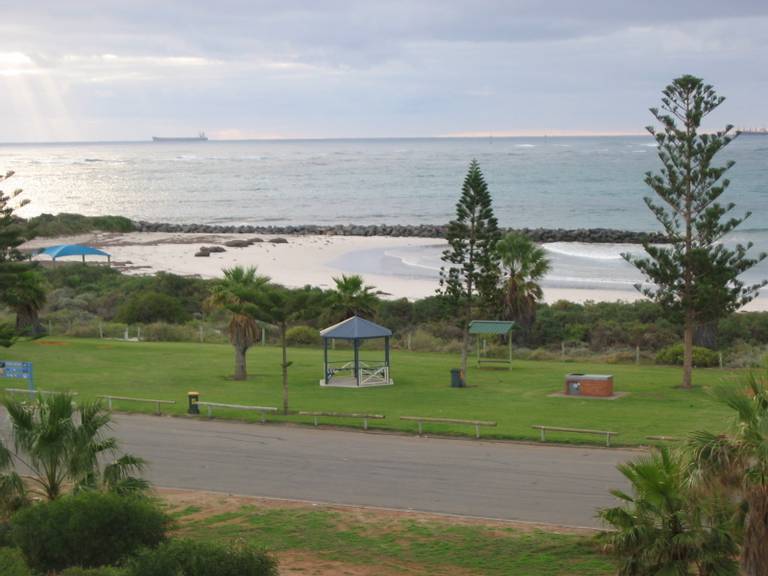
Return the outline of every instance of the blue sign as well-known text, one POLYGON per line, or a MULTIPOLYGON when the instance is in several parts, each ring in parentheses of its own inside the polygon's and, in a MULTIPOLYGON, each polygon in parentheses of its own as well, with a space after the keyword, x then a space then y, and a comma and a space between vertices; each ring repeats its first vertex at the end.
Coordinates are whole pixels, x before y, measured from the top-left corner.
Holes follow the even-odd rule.
POLYGON ((35 389, 33 374, 33 366, 31 362, 7 361, 0 361, 0 378, 11 379, 26 379, 29 390, 34 391, 35 389))

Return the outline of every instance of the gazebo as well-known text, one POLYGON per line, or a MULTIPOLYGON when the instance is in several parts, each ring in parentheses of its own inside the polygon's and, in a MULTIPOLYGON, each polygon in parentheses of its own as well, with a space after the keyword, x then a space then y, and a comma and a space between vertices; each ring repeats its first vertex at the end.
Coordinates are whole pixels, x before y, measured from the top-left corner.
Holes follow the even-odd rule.
POLYGON ((66 244, 62 245, 51 246, 40 250, 36 255, 50 255, 54 263, 59 258, 70 256, 81 256, 83 264, 86 262, 85 257, 89 255, 106 257, 108 264, 111 260, 111 255, 99 249, 93 247, 75 244, 66 244))
POLYGON ((388 385, 392 385, 394 381, 390 377, 390 342, 392 333, 389 329, 357 316, 353 316, 320 332, 323 341, 324 363, 324 378, 320 382, 320 386, 355 387, 364 387, 388 385), (361 344, 366 341, 380 338, 384 340, 384 356, 383 361, 361 361, 361 344), (335 340, 351 341, 353 350, 353 360, 329 361, 329 343, 335 340))
POLYGON ((479 367, 485 364, 502 364, 511 365, 512 359, 512 345, 510 335, 511 331, 515 328, 516 324, 512 321, 472 320, 469 326, 469 333, 476 336, 506 336, 508 345, 508 358, 491 357, 484 354, 485 350, 485 340, 482 338, 483 348, 481 353, 481 338, 477 338, 477 362, 479 367))

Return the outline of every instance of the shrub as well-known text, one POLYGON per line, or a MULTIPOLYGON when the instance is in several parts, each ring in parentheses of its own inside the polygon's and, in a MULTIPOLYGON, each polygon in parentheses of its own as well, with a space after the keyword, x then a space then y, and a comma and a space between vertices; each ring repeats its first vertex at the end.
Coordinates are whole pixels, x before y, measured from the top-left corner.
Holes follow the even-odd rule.
POLYGON ((12 548, 0 548, 0 574, 3 576, 33 576, 21 553, 18 549, 12 548))
POLYGON ((195 542, 187 540, 174 540, 162 545, 154 550, 146 551, 131 561, 129 576, 277 576, 277 562, 265 552, 247 546, 223 545, 206 542, 195 542))
POLYGON ((104 567, 88 568, 77 567, 69 568, 59 573, 59 576, 129 576, 129 573, 127 569, 108 566, 102 566, 104 567))
POLYGON ((287 344, 290 346, 299 346, 303 345, 308 346, 320 344, 321 338, 318 330, 312 327, 303 325, 293 327, 287 330, 286 335, 287 344))
POLYGON ((183 323, 191 319, 191 315, 183 307, 178 299, 163 293, 155 292, 140 292, 131 296, 119 309, 116 317, 118 321, 130 324, 139 323, 167 322, 172 323, 183 323))
POLYGON ((41 214, 26 221, 26 234, 29 238, 37 236, 52 237, 66 235, 72 235, 90 232, 97 230, 108 232, 130 232, 135 230, 135 226, 130 219, 120 216, 100 216, 92 217, 70 213, 60 213, 55 215, 49 214, 41 214))
MULTIPOLYGON (((679 343, 668 347, 662 350, 656 355, 656 364, 683 365, 683 345, 679 343)), ((718 353, 706 348, 693 346, 693 363, 695 367, 715 367, 719 365, 719 358, 718 353)))
POLYGON ((150 324, 141 327, 141 339, 147 341, 179 342, 186 341, 199 341, 199 327, 189 324, 181 325, 158 322, 150 324))
POLYGON ((31 506, 19 512, 12 518, 13 538, 31 567, 42 572, 60 570, 72 566, 93 567, 114 564, 143 547, 153 547, 163 541, 169 521, 166 515, 149 499, 94 492, 86 492, 31 506))

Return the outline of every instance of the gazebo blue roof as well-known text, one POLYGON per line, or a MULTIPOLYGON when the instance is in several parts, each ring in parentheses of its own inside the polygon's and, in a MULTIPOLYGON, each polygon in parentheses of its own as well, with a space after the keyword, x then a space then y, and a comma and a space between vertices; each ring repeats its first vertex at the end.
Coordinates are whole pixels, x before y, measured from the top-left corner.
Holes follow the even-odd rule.
POLYGON ((61 257, 68 256, 83 256, 90 255, 103 256, 109 258, 110 254, 99 249, 93 247, 75 244, 65 244, 61 245, 51 246, 40 250, 37 254, 43 254, 51 256, 54 260, 61 257))
POLYGON ((353 316, 343 321, 324 329, 320 333, 323 338, 327 339, 331 338, 353 340, 391 337, 393 332, 389 329, 357 316, 353 316))

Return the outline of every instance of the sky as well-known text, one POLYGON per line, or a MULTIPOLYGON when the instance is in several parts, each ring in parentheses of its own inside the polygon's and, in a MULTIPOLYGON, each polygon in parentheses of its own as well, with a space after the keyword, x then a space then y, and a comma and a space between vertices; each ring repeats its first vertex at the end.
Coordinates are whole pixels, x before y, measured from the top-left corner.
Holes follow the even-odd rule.
POLYGON ((702 77, 728 98, 712 119, 715 126, 768 127, 768 3, 764 0, 604 0, 375 0, 120 0, 0 0, 0 142, 147 140, 153 135, 192 135, 203 129, 213 138, 306 138, 639 133, 652 121, 647 108, 657 104, 665 84, 686 72, 702 77))

